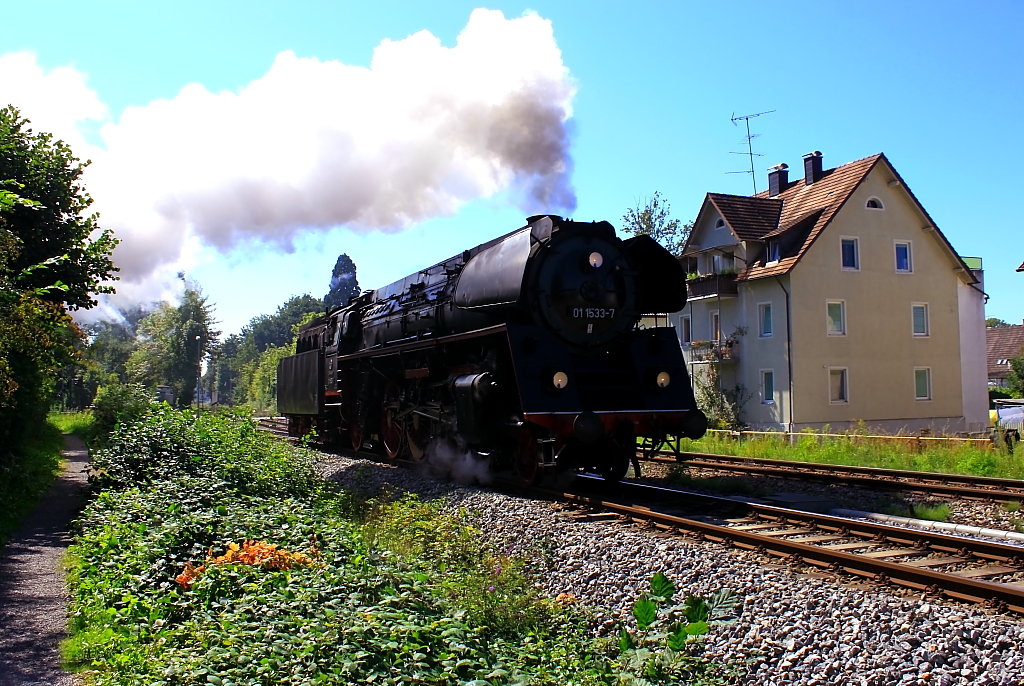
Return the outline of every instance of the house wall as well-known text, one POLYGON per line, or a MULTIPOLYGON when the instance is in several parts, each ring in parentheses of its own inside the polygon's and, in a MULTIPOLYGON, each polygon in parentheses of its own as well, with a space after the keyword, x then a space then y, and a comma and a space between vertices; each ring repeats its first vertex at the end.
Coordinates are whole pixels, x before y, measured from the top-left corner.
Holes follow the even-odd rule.
POLYGON ((747 325, 747 334, 740 339, 738 379, 749 397, 743 407, 742 418, 753 427, 772 430, 788 430, 790 413, 789 361, 787 339, 786 291, 790 290, 789 275, 741 283, 739 308, 747 325), (760 310, 765 303, 771 306, 772 329, 770 335, 762 337, 760 310), (766 370, 771 370, 774 382, 774 393, 769 396, 765 393, 762 373, 766 370))
POLYGON ((961 371, 963 395, 963 408, 967 431, 986 431, 989 421, 989 405, 987 375, 987 362, 985 320, 984 283, 983 274, 981 270, 972 271, 979 283, 974 285, 959 283, 958 292, 960 317, 961 371))
POLYGON ((921 229, 928 223, 901 187, 887 185, 894 177, 884 164, 876 166, 809 249, 791 274, 794 378, 793 417, 796 429, 830 424, 834 428, 845 428, 860 419, 883 430, 915 432, 926 426, 936 432, 964 430, 958 283, 953 261, 932 232, 921 229), (843 301, 846 315, 846 335, 827 335, 827 301, 843 301), (830 367, 847 368, 848 402, 830 402, 830 367), (859 271, 842 270, 841 237, 858 239, 859 271), (896 273, 895 240, 910 241, 913 273, 896 273), (931 400, 915 400, 915 367, 930 368, 931 400), (912 303, 927 304, 929 335, 913 336, 912 303), (869 209, 864 206, 870 197, 881 199, 884 209, 869 209))

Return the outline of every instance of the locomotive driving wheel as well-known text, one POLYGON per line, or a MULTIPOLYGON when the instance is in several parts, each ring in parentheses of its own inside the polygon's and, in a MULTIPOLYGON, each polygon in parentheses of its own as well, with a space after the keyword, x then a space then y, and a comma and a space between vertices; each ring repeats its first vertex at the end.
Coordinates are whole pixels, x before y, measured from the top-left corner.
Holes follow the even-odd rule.
POLYGON ((531 429, 524 427, 518 434, 514 458, 516 472, 525 484, 531 486, 538 484, 542 473, 540 463, 541 455, 535 435, 531 429))
POLYGON ((386 391, 381 413, 381 437, 385 452, 390 459, 396 459, 402 451, 405 433, 405 422, 395 418, 399 411, 400 401, 400 395, 398 387, 390 383, 386 391))

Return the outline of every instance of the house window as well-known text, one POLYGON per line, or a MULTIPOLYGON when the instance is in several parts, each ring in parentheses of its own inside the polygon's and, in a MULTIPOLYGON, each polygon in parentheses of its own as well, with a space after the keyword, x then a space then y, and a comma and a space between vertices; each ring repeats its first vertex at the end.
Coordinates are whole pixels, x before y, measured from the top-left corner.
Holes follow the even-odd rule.
POLYGON ((687 315, 680 318, 680 329, 679 333, 680 337, 680 342, 683 344, 688 344, 692 342, 691 316, 687 315))
POLYGON ((929 328, 928 307, 927 303, 912 303, 912 328, 914 337, 925 337, 929 336, 929 328))
POLYGON ((827 301, 827 334, 830 336, 841 336, 846 335, 845 308, 845 301, 827 301))
POLYGON ((847 378, 848 372, 847 368, 829 368, 829 391, 830 403, 835 404, 849 403, 848 390, 848 382, 847 378))
POLYGON ((779 261, 781 252, 779 241, 775 240, 771 240, 767 242, 766 255, 766 263, 774 263, 779 261))
POLYGON ((724 219, 720 218, 716 221, 715 228, 716 230, 725 228, 725 224, 724 219))
POLYGON ((880 210, 884 209, 882 202, 877 198, 872 197, 866 202, 866 207, 870 209, 876 209, 880 210))
POLYGON ((924 367, 914 368, 915 394, 916 400, 931 400, 931 379, 930 368, 924 367))
POLYGON ((896 273, 912 273, 913 269, 912 261, 911 244, 909 241, 896 241, 895 247, 896 273))
POLYGON ((734 259, 731 253, 722 254, 716 253, 712 255, 712 269, 713 273, 720 274, 726 269, 734 267, 734 259))
POLYGON ((845 270, 859 270, 859 261, 858 238, 841 238, 841 248, 842 268, 845 270))
POLYGON ((719 311, 715 310, 710 313, 711 333, 710 337, 712 341, 719 342, 721 339, 720 316, 719 311))
POLYGON ((762 404, 774 404, 774 375, 773 370, 760 370, 761 378, 762 404))
POLYGON ((772 309, 771 303, 761 303, 758 305, 759 333, 759 337, 771 337, 773 332, 772 309))

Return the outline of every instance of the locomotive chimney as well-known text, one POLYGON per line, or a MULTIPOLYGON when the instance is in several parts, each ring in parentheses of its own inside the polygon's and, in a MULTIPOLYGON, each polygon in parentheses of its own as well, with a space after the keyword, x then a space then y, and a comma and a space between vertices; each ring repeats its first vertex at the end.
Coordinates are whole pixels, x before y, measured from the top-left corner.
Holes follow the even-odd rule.
POLYGON ((769 197, 774 197, 780 194, 786 187, 788 183, 788 165, 783 163, 770 168, 768 177, 769 197))
POLYGON ((810 185, 821 178, 823 174, 822 165, 822 154, 819 150, 804 155, 804 177, 805 185, 810 185))

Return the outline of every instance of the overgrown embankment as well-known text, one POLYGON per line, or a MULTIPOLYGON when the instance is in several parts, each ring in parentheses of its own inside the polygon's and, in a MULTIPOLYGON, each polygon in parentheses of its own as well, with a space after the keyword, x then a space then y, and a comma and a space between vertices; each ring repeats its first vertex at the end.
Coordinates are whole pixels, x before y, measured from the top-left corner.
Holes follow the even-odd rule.
POLYGON ((724 668, 701 660, 699 635, 710 630, 711 611, 696 598, 672 609, 663 579, 637 606, 637 630, 609 640, 592 636, 586 609, 538 597, 531 575, 538 570, 534 558, 506 556, 492 549, 464 511, 409 499, 374 498, 338 491, 315 475, 311 456, 258 432, 248 418, 180 413, 164 406, 113 433, 106 448, 94 454, 95 481, 102 489, 80 520, 72 565, 72 636, 64 647, 68 662, 88 671, 96 684, 289 684, 293 683, 586 684, 665 682, 718 684, 724 668))

